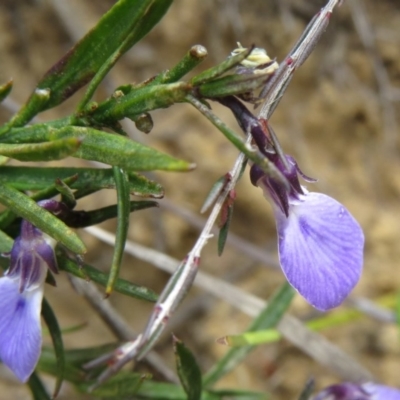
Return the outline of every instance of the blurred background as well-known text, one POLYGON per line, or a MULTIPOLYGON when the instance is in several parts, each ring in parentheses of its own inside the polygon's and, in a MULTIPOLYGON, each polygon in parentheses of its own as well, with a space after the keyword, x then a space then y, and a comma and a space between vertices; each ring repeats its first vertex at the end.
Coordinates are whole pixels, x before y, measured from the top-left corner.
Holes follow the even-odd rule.
MULTIPOLYGON (((366 308, 363 318, 321 332, 328 338, 370 370, 379 381, 399 386, 400 354, 398 326, 393 323, 394 313, 379 309, 374 313, 368 299, 377 305, 384 299, 394 299, 400 288, 400 201, 399 115, 400 107, 400 8, 396 0, 346 0, 342 7, 336 9, 326 32, 311 57, 297 72, 271 121, 286 153, 293 155, 304 173, 319 180, 307 186, 309 190, 323 192, 343 203, 362 225, 366 236, 364 273, 350 300, 341 307, 366 308)), ((244 46, 255 45, 266 49, 270 57, 282 61, 313 16, 327 2, 319 0, 175 0, 166 16, 147 37, 126 54, 108 76, 95 96, 102 100, 121 84, 143 81, 176 64, 192 45, 203 44, 210 55, 195 73, 224 60, 239 42, 244 46)), ((133 139, 197 164, 196 170, 188 173, 156 173, 147 175, 163 184, 166 193, 158 208, 139 212, 131 216, 130 239, 181 260, 192 247, 205 218, 199 212, 205 197, 215 181, 229 170, 237 156, 237 150, 206 120, 187 104, 178 104, 168 109, 151 112, 155 125, 149 136, 139 132, 129 120, 123 125, 133 139)), ((14 87, 9 100, 0 106, 0 122, 5 122, 27 98, 43 74, 77 41, 90 29, 114 2, 102 0, 1 0, 0 8, 0 83, 13 77, 14 87)), ((229 282, 249 293, 266 300, 285 279, 277 264, 275 227, 271 210, 259 189, 254 188, 245 173, 237 188, 237 197, 231 229, 236 243, 228 243, 223 256, 218 258, 215 238, 210 240, 201 260, 201 270, 229 282)), ((206 289, 193 288, 155 349, 170 369, 174 370, 171 330, 194 352, 204 373, 228 349, 214 341, 221 336, 243 332, 252 320, 228 302, 209 295, 206 289)), ((295 399, 306 380, 313 375, 319 388, 338 381, 328 368, 323 368, 284 339, 277 343, 262 346, 219 383, 218 387, 237 387, 271 392, 274 399, 295 399)), ((85 323, 83 328, 63 336, 69 349, 113 342, 116 338, 97 314, 72 287, 65 274, 59 274, 56 288, 46 287, 46 295, 58 317, 62 329, 85 323)), ((121 276, 160 293, 169 275, 127 254, 121 276)), ((114 293, 109 301, 135 332, 143 330, 152 305, 114 293)), ((112 248, 82 230, 82 236, 89 249, 85 262, 107 272, 112 256, 112 248)), ((13 393, 1 398, 29 399, 28 391, 1 367, 0 374, 1 393, 13 393)), ((82 90, 62 105, 38 116, 43 121, 69 115, 80 98, 82 90)), ((78 209, 88 209, 113 204, 116 197, 112 190, 79 202, 78 209)), ((297 295, 290 312, 303 320, 317 314, 297 295)), ((213 103, 213 111, 239 133, 239 129, 227 109, 213 103)), ((59 399, 71 399, 71 389, 65 384, 59 399)), ((84 162, 70 158, 63 165, 82 166, 84 162)), ((101 226, 113 233, 116 221, 109 221, 101 226)))

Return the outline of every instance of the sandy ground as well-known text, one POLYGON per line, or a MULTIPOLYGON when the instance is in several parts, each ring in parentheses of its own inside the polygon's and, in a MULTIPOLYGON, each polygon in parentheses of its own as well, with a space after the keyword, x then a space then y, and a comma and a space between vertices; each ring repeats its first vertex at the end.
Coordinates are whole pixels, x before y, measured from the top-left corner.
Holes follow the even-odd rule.
MULTIPOLYGON (((326 33, 312 56, 298 72, 271 121, 286 153, 294 155, 305 173, 319 180, 308 189, 326 193, 342 202, 360 222, 366 234, 365 272, 353 294, 355 298, 365 297, 375 301, 400 289, 399 259, 400 215, 399 105, 400 95, 400 8, 396 1, 348 0, 334 15, 326 33)), ((101 100, 112 88, 127 82, 139 82, 176 63, 193 44, 203 44, 210 54, 198 71, 224 59, 239 41, 245 46, 253 43, 268 50, 270 56, 282 60, 323 1, 223 0, 176 0, 165 18, 149 36, 127 54, 109 75, 96 97, 101 100)), ((133 138, 197 164, 197 169, 190 173, 159 173, 151 175, 164 185, 166 194, 160 210, 149 210, 131 216, 130 238, 182 260, 193 244, 198 232, 191 219, 169 211, 172 203, 178 210, 191 211, 196 217, 207 193, 216 179, 228 171, 237 156, 237 151, 219 132, 187 105, 179 105, 152 113, 156 128, 146 137, 128 123, 126 127, 133 138)), ((0 5, 0 81, 13 77, 15 84, 11 97, 17 104, 22 104, 45 71, 59 58, 92 26, 111 1, 3 0, 0 5)), ((220 387, 238 387, 273 392, 273 399, 293 399, 309 376, 315 376, 318 388, 339 380, 327 369, 321 367, 287 342, 281 342, 262 347, 219 383, 220 387)), ((204 372, 227 349, 215 343, 215 338, 244 331, 251 320, 225 302, 211 298, 202 290, 194 289, 172 322, 173 330, 194 351, 204 372)), ((398 328, 366 316, 359 320, 322 333, 370 369, 379 381, 399 386, 400 354, 398 328)), ((234 281, 238 287, 265 299, 284 281, 282 273, 271 265, 257 261, 229 245, 221 259, 216 255, 216 240, 211 240, 202 259, 201 268, 213 275, 234 281)), ((59 276, 57 287, 45 290, 63 328, 86 322, 85 329, 65 336, 66 345, 72 348, 114 341, 113 335, 96 314, 71 287, 65 276, 59 276)), ((271 211, 260 191, 253 187, 245 175, 238 186, 232 232, 276 257, 274 222, 271 211)), ((160 292, 166 281, 167 275, 127 255, 121 276, 160 292)), ((136 332, 142 330, 151 309, 149 305, 114 294, 111 302, 136 332)), ((111 259, 111 249, 82 231, 82 236, 90 249, 86 261, 105 271, 111 259)), ((2 398, 28 399, 27 391, 4 372, 0 381, 2 393, 13 393, 2 398)), ((114 192, 105 191, 80 203, 78 207, 87 209, 114 203, 114 192)), ((44 120, 60 117, 72 112, 81 92, 61 106, 40 116, 44 120)), ((173 368, 173 358, 169 330, 156 349, 173 368)), ((302 319, 313 315, 313 310, 297 296, 291 311, 302 319)), ((239 131, 228 111, 216 105, 212 108, 222 118, 239 131)), ((70 389, 66 385, 59 399, 71 399, 70 389)), ((11 115, 3 106, 0 110, 1 122, 11 115)), ((102 225, 111 231, 116 226, 114 221, 102 225)), ((69 165, 78 165, 75 159, 69 165)))

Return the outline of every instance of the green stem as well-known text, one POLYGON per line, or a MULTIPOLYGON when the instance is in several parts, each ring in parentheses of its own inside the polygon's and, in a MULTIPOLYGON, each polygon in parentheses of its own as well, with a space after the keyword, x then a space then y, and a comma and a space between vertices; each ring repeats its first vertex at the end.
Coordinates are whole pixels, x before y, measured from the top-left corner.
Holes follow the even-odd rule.
POLYGON ((245 141, 231 129, 221 120, 214 114, 211 111, 208 107, 192 95, 186 95, 186 101, 195 107, 199 111, 216 127, 217 127, 232 144, 249 159, 262 168, 262 169, 268 176, 273 177, 285 184, 288 184, 286 179, 282 174, 262 153, 247 145, 245 141))

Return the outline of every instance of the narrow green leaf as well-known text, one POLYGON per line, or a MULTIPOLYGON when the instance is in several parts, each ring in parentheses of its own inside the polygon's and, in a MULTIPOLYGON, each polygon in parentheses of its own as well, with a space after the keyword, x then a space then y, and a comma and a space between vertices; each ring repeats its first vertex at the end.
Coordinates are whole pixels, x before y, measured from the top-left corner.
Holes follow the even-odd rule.
POLYGON ((21 141, 40 142, 51 141, 57 139, 63 139, 71 137, 80 138, 82 142, 81 146, 74 155, 74 157, 103 162, 107 164, 120 167, 124 169, 136 171, 162 170, 179 171, 187 171, 194 168, 194 165, 182 160, 177 159, 124 137, 119 135, 107 133, 95 129, 71 126, 58 129, 54 129, 48 126, 43 125, 24 128, 12 129, 10 139, 14 144, 21 141))
POLYGON ((132 47, 135 44, 150 32, 153 27, 159 22, 168 10, 170 6, 173 2, 173 0, 154 0, 144 15, 140 19, 132 35, 128 39, 124 45, 122 50, 125 51, 132 47))
POLYGON ((172 384, 150 381, 144 381, 139 389, 136 394, 137 399, 172 400, 188 400, 187 395, 181 387, 176 385, 172 384))
MULTIPOLYGON (((61 195, 61 202, 62 202, 67 205, 68 209, 74 209, 76 205, 76 200, 74 196, 74 194, 71 188, 61 180, 62 179, 57 178, 54 183, 56 188, 61 195)), ((76 178, 78 178, 77 174, 76 176, 75 174, 76 178)))
MULTIPOLYGON (((187 394, 185 392, 181 387, 173 384, 163 383, 145 380, 140 387, 135 395, 135 399, 164 400, 188 400, 187 394)), ((220 396, 215 394, 212 392, 203 391, 201 395, 201 400, 223 400, 220 396)))
POLYGON ((28 220, 39 229, 52 237, 73 252, 79 254, 84 254, 86 250, 85 246, 77 234, 74 232, 55 216, 38 205, 32 199, 16 190, 6 185, 0 184, 0 203, 10 208, 10 210, 24 219, 28 220))
POLYGON ((50 92, 49 88, 36 88, 25 105, 23 105, 19 111, 13 116, 11 120, 0 129, 0 134, 2 134, 9 131, 10 128, 14 126, 22 126, 28 123, 34 116, 40 112, 40 110, 44 109, 50 98, 50 92))
MULTIPOLYGON (((68 259, 59 252, 57 254, 58 267, 63 270, 76 276, 83 279, 89 279, 99 284, 104 287, 106 286, 108 279, 108 275, 87 264, 78 265, 78 263, 68 259)), ((157 295, 151 290, 142 286, 138 286, 128 281, 118 278, 114 288, 117 292, 139 299, 151 302, 157 302, 157 295)))
POLYGON ((103 162, 115 166, 130 170, 139 171, 164 170, 175 171, 186 171, 192 169, 193 165, 185 161, 176 159, 170 156, 121 136, 107 133, 93 129, 72 127, 70 128, 64 128, 54 135, 61 137, 65 136, 70 137, 82 137, 83 141, 81 146, 74 155, 74 157, 103 162))
MULTIPOLYGON (((67 168, 53 167, 49 168, 33 167, 24 167, 4 166, 0 168, 0 183, 7 184, 19 190, 41 190, 53 185, 57 179, 65 180, 66 178, 70 178, 76 175, 78 178, 73 182, 67 185, 73 189, 82 189, 93 188, 93 190, 106 189, 115 189, 115 183, 112 169, 80 168, 67 168)), ((130 194, 143 197, 162 198, 164 194, 162 186, 155 182, 150 180, 143 176, 133 172, 128 172, 130 194)))
POLYGON ((218 77, 222 75, 236 66, 242 62, 251 52, 254 48, 250 48, 245 51, 241 52, 234 56, 230 56, 224 61, 218 65, 207 70, 197 75, 191 79, 190 83, 194 86, 198 86, 202 84, 218 77))
MULTIPOLYGON (((226 207, 226 219, 219 231, 218 240, 218 255, 221 256, 223 252, 226 242, 228 236, 229 230, 230 225, 233 214, 233 203, 231 204, 227 204, 226 207)), ((222 209, 221 212, 223 211, 222 209)))
POLYGON ((216 200, 222 191, 226 184, 229 178, 228 175, 230 174, 226 174, 217 180, 212 187, 205 200, 201 208, 200 212, 202 213, 206 212, 209 208, 216 200))
POLYGON ((218 389, 216 390, 212 390, 211 392, 219 396, 219 398, 225 399, 226 397, 235 399, 236 400, 267 400, 270 396, 265 393, 263 393, 251 391, 231 389, 218 389))
POLYGON ((4 84, 0 85, 0 103, 8 96, 12 89, 13 85, 13 81, 12 79, 10 80, 4 84))
MULTIPOLYGON (((53 184, 38 192, 29 197, 36 202, 45 199, 49 199, 59 194, 57 187, 57 185, 53 184)), ((4 229, 10 225, 17 217, 17 216, 12 210, 6 210, 0 213, 0 227, 4 229)), ((76 175, 63 179, 63 182, 68 185, 72 183, 76 180, 76 175)), ((1 181, 1 170, 0 172, 0 183, 1 181)), ((21 190, 25 190, 22 187, 21 190)), ((12 186, 11 184, 7 186, 12 186)), ((1 188, 1 182, 0 185, 1 188)))
POLYGON ((199 86, 199 93, 206 98, 212 98, 225 97, 231 95, 236 95, 251 92, 259 88, 264 85, 270 77, 270 73, 266 74, 261 74, 257 75, 247 74, 228 75, 212 81, 203 84, 199 86))
POLYGON ((275 341, 281 338, 281 336, 277 330, 271 329, 269 330, 265 330, 250 332, 246 332, 242 334, 238 335, 230 335, 226 336, 220 340, 220 342, 227 345, 231 347, 238 347, 249 346, 249 345, 253 346, 268 343, 275 341))
MULTIPOLYGON (((73 48, 49 70, 39 83, 37 88, 48 88, 51 92, 50 99, 40 111, 53 107, 63 102, 80 88, 90 81, 101 67, 127 37, 144 15, 149 6, 154 1, 150 0, 119 0, 100 20, 96 26, 73 48)), ((123 50, 128 50, 129 46, 123 50)))
MULTIPOLYGON (((336 311, 316 318, 308 321, 305 324, 307 328, 313 331, 317 331, 348 324, 356 321, 360 319, 365 318, 365 314, 358 310, 354 309, 341 309, 336 311)), ((228 336, 224 339, 224 343, 230 346, 242 346, 248 344, 256 345, 257 344, 265 344, 278 341, 282 338, 282 334, 276 329, 268 329, 252 332, 246 332, 245 334, 228 336)), ((391 295, 380 297, 377 301, 380 307, 395 308, 395 298, 391 295)))
POLYGON ((77 137, 70 137, 72 138, 61 139, 48 142, 32 144, 0 144, 0 154, 8 157, 22 161, 47 161, 63 159, 75 153, 81 144, 81 140, 77 137))
POLYGON ((124 398, 126 396, 133 396, 138 390, 145 379, 149 379, 150 375, 136 373, 128 371, 122 371, 111 378, 98 387, 92 389, 94 382, 93 381, 87 382, 77 385, 79 390, 85 393, 89 392, 95 396, 118 399, 124 398))
POLYGON ((202 378, 200 369, 195 358, 190 350, 178 339, 174 336, 174 349, 177 369, 180 381, 187 395, 187 400, 200 400, 201 396, 202 388, 202 378))
POLYGON ((42 307, 42 315, 47 326, 49 330, 52 340, 55 354, 56 358, 56 381, 55 388, 53 394, 53 398, 56 398, 61 388, 62 383, 64 379, 65 367, 65 359, 64 348, 61 331, 59 327, 57 319, 51 307, 45 298, 43 298, 42 307))
POLYGON ((113 97, 99 104, 97 108, 90 112, 87 112, 89 118, 92 123, 102 124, 106 125, 122 119, 126 117, 135 119, 137 115, 157 109, 166 108, 176 103, 185 102, 185 96, 192 90, 191 86, 184 82, 177 82, 175 83, 152 85, 146 85, 139 88, 135 88, 127 94, 113 97))
MULTIPOLYGON (((249 332, 258 330, 272 328, 277 324, 289 306, 294 296, 295 291, 286 281, 279 290, 273 297, 268 305, 253 322, 248 330, 249 332)), ((248 353, 254 349, 254 346, 244 346, 230 349, 204 377, 203 382, 203 387, 209 387, 218 381, 220 378, 231 370, 246 357, 248 353)))
MULTIPOLYGON (((77 109, 77 113, 80 114, 92 97, 96 89, 106 75, 116 63, 122 54, 148 33, 159 20, 160 20, 167 10, 172 2, 172 0, 153 0, 143 4, 143 13, 137 20, 137 22, 127 34, 125 38, 120 42, 117 43, 118 45, 100 67, 90 83, 88 88, 84 96, 77 109)), ((132 20, 127 22, 132 24, 132 20)))
POLYGON ((6 253, 10 251, 11 251, 13 244, 13 239, 6 234, 6 233, 1 230, 0 231, 0 253, 6 253))
POLYGON ((114 248, 113 257, 111 265, 109 277, 106 288, 106 297, 110 296, 113 290, 115 283, 118 278, 128 232, 129 226, 130 202, 128 184, 128 178, 126 172, 115 166, 113 169, 117 190, 117 202, 118 214, 116 234, 116 238, 114 248))
POLYGON ((396 300, 394 309, 396 321, 397 326, 399 329, 399 334, 400 332, 400 292, 398 292, 396 296, 396 300))
MULTIPOLYGON (((37 365, 37 370, 44 372, 52 376, 57 377, 57 361, 56 356, 53 349, 51 349, 44 347, 37 365)), ((64 380, 69 382, 76 383, 83 382, 87 379, 86 376, 87 373, 76 366, 71 364, 66 357, 66 362, 64 372, 64 380)), ((65 351, 65 356, 67 355, 67 351, 65 351)))
MULTIPOLYGON (((77 367, 81 367, 84 364, 100 356, 110 352, 114 351, 119 344, 114 342, 115 343, 110 343, 92 347, 87 348, 83 348, 71 349, 65 350, 65 354, 66 364, 72 365, 77 367)), ((52 351, 50 348, 46 350, 52 351)))
POLYGON ((36 373, 34 372, 29 379, 28 384, 28 385, 33 397, 33 400, 52 400, 48 393, 47 393, 44 385, 36 373))
POLYGON ((200 45, 195 45, 187 52, 181 61, 172 68, 161 74, 157 76, 154 80, 150 82, 150 85, 158 84, 163 83, 170 83, 178 81, 180 79, 202 62, 207 56, 207 52, 206 48, 200 45))
MULTIPOLYGON (((82 228, 98 224, 106 220, 117 217, 118 213, 118 207, 115 205, 102 208, 91 211, 76 211, 76 217, 64 222, 66 222, 68 226, 75 228, 82 228)), ((158 203, 151 201, 131 201, 128 205, 130 212, 137 211, 153 207, 157 207, 158 203)), ((72 216, 73 218, 74 213, 73 211, 72 216)))

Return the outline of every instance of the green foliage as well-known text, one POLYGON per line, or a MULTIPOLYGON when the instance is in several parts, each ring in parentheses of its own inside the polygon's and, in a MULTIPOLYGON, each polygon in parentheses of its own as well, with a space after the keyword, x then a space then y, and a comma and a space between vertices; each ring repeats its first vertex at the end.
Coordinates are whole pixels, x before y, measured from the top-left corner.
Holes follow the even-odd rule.
POLYGON ((1 102, 8 96, 12 89, 13 84, 12 79, 4 84, 0 85, 0 102, 1 102))
MULTIPOLYGON (((274 327, 282 317, 287 309, 289 307, 294 296, 294 289, 287 283, 285 283, 274 296, 268 305, 253 322, 248 330, 250 332, 274 327)), ((225 355, 204 377, 203 383, 204 387, 208 387, 212 385, 246 357, 248 353, 254 349, 254 346, 243 343, 241 347, 233 348, 228 351, 225 355)), ((223 340, 229 345, 229 341, 223 340)))
MULTIPOLYGON (((194 46, 175 66, 142 83, 117 87, 113 94, 97 104, 91 100, 94 93, 108 72, 123 54, 147 34, 167 12, 173 0, 119 0, 82 39, 43 76, 27 101, 9 122, 0 127, 0 202, 6 209, 0 213, 0 252, 11 251, 14 237, 18 235, 21 219, 27 220, 58 242, 57 255, 59 269, 82 279, 90 280, 104 287, 108 296, 114 291, 149 302, 156 302, 158 297, 152 290, 121 279, 119 275, 129 224, 129 213, 158 205, 153 201, 130 201, 130 195, 158 199, 164 196, 162 185, 136 173, 140 171, 190 171, 194 165, 132 140, 125 135, 119 123, 124 118, 129 118, 142 126, 146 134, 152 127, 151 111, 172 106, 177 103, 189 103, 204 115, 243 153, 267 171, 270 167, 266 159, 246 145, 243 139, 225 125, 209 110, 207 101, 223 96, 250 94, 264 84, 268 76, 236 73, 236 68, 250 53, 251 49, 243 51, 187 81, 181 79, 204 60, 208 52, 201 46, 194 46), (111 218, 117 218, 117 232, 112 263, 107 274, 83 262, 81 257, 86 251, 85 245, 73 229, 94 225, 111 218), (60 119, 27 125, 38 114, 61 104, 87 84, 87 89, 73 113, 60 119), (22 165, 4 165, 11 159, 27 162, 46 162, 71 157, 100 162, 110 166, 106 169, 22 165), (74 210, 81 198, 98 193, 101 189, 116 189, 118 203, 93 210, 74 210), (39 206, 36 201, 59 196, 68 209, 65 216, 57 216, 39 206)), ((37 369, 57 377, 53 397, 58 394, 63 380, 69 381, 80 391, 102 399, 120 399, 129 398, 167 400, 263 399, 264 394, 238 390, 203 390, 201 372, 193 354, 177 339, 174 344, 177 368, 181 385, 157 382, 148 374, 123 371, 99 385, 98 376, 104 367, 88 372, 83 368, 84 364, 113 350, 116 344, 88 349, 65 349, 63 345, 63 332, 49 303, 44 299, 42 314, 52 339, 53 349, 44 348, 37 369)), ((284 293, 273 300, 266 313, 252 330, 274 326, 290 302, 292 293, 286 288, 284 293)), ((42 400, 50 398, 38 375, 34 372, 28 383, 34 399, 42 400)), ((228 232, 234 200, 226 204, 219 242, 219 252, 222 253, 228 232)), ((11 81, 0 86, 0 101, 7 97, 13 87, 11 81)), ((222 375, 220 368, 218 374, 207 375, 205 382, 208 387, 222 375)), ((236 354, 219 362, 219 367, 227 360, 236 364, 241 358, 236 354)), ((217 197, 226 181, 226 176, 216 188, 211 203, 217 197)), ((0 258, 2 269, 9 266, 7 258, 0 258)), ((46 281, 54 285, 56 281, 50 273, 46 281)), ((169 290, 175 290, 175 280, 169 290)))
POLYGON ((201 396, 202 388, 202 381, 201 372, 199 367, 194 356, 190 350, 184 345, 182 341, 174 337, 174 347, 176 362, 177 369, 180 380, 183 387, 187 395, 187 400, 200 400, 201 396))
POLYGON ((59 327, 57 319, 50 305, 45 298, 43 299, 42 310, 42 315, 45 322, 49 330, 52 339, 54 350, 56 357, 56 383, 55 388, 53 394, 53 398, 57 397, 64 379, 65 367, 65 354, 61 331, 59 327))

